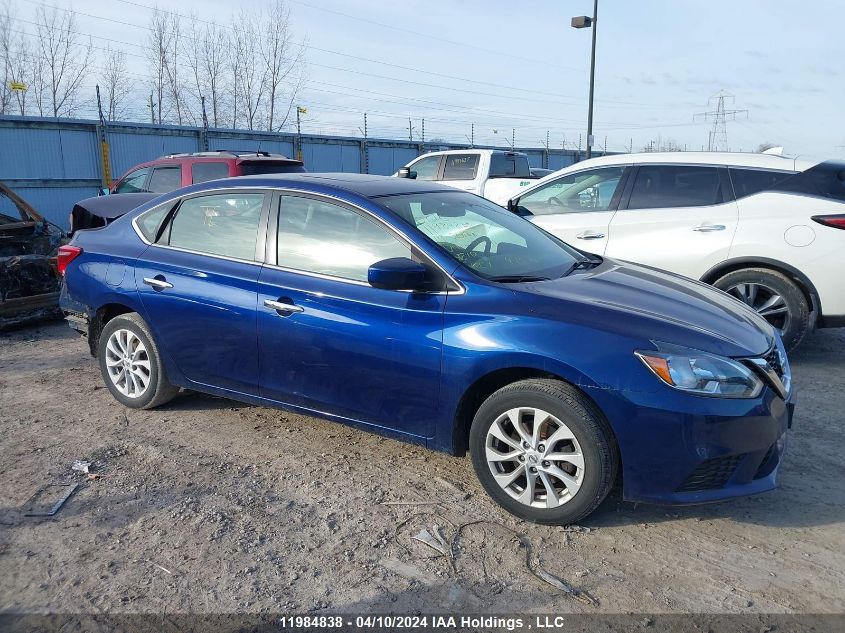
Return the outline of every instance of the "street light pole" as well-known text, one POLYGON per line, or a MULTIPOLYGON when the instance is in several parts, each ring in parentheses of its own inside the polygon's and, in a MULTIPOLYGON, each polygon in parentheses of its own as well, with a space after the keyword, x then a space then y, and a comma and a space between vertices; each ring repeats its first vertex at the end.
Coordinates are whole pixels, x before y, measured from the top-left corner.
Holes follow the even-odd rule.
POLYGON ((588 114, 587 145, 587 150, 586 155, 588 160, 591 156, 593 141, 593 113, 594 91, 595 67, 597 21, 597 10, 598 0, 594 0, 594 9, 592 21, 592 38, 591 61, 589 97, 588 114))
POLYGON ((594 9, 592 18, 586 16, 572 17, 571 26, 575 28, 592 28, 591 62, 590 73, 590 82, 588 102, 588 118, 586 152, 586 158, 590 159, 593 142, 593 111, 594 91, 595 65, 597 18, 597 10, 598 0, 594 0, 594 9))

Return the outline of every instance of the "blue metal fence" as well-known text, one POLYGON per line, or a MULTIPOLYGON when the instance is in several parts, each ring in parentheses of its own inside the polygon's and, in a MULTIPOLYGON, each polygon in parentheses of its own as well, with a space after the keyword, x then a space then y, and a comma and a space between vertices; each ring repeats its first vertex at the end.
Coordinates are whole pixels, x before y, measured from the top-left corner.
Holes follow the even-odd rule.
MULTIPOLYGON (((0 120, 0 178, 52 222, 67 228, 68 214, 76 201, 96 194, 102 180, 98 121, 4 116, 0 120)), ((169 153, 202 151, 206 141, 208 149, 259 150, 294 156, 298 140, 294 134, 212 129, 207 132, 191 127, 129 123, 109 123, 106 128, 112 176, 117 178, 135 165, 169 153)), ((389 139, 369 139, 303 134, 299 140, 305 167, 312 172, 351 172, 389 175, 422 153, 435 150, 468 148, 468 145, 443 143, 429 144, 389 139)), ((516 148, 527 154, 532 167, 560 169, 580 159, 577 151, 536 148, 516 148)), ((0 201, 0 213, 15 213, 6 199, 0 201)))

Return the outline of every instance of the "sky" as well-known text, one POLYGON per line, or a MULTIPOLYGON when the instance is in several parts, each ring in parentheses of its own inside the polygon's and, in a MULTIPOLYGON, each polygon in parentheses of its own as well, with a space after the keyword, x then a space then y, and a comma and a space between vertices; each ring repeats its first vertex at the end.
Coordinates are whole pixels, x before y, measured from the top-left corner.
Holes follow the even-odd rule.
MULTIPOLYGON (((294 33, 307 41, 307 82, 298 100, 308 111, 303 117, 303 132, 360 136, 366 111, 369 137, 408 139, 409 117, 415 140, 421 137, 424 118, 426 141, 468 142, 471 134, 476 144, 508 145, 512 134, 518 147, 544 146, 573 148, 585 144, 590 60, 590 29, 571 29, 570 17, 592 13, 591 0, 506 2, 502 0, 367 2, 331 0, 288 0, 294 33)), ((845 94, 842 29, 845 19, 845 0, 813 0, 801 4, 789 0, 599 0, 594 123, 595 146, 613 151, 639 150, 651 142, 671 141, 690 150, 705 149, 713 122, 697 114, 715 110, 717 93, 727 94, 725 108, 744 111, 726 123, 729 149, 749 151, 766 142, 784 146, 786 154, 822 158, 845 158, 845 126, 841 125, 845 94)), ((150 73, 141 53, 154 0, 45 0, 46 4, 76 9, 80 28, 97 45, 124 49, 140 95, 149 93, 143 78, 150 73)), ((233 0, 180 0, 160 7, 226 23, 237 5, 233 0)), ((30 19, 37 0, 10 0, 21 18, 30 19)), ((96 70, 85 84, 93 92, 96 70)), ((250 0, 255 7, 265 0, 250 0)))

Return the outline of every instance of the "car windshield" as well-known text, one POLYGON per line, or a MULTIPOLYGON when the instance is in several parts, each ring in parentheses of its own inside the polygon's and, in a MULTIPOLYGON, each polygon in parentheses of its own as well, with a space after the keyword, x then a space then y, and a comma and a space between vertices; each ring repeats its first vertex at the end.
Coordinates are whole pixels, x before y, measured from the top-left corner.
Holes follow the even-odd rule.
POLYGON ((416 193, 381 197, 376 200, 413 227, 419 230, 455 259, 483 277, 498 281, 523 281, 556 278, 564 275, 585 258, 577 251, 528 221, 478 196, 457 191, 416 193))

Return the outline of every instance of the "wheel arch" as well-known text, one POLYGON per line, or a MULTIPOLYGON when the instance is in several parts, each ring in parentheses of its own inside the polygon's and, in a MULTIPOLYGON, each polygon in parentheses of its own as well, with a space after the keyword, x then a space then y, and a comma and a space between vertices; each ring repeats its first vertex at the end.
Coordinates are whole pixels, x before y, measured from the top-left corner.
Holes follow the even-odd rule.
POLYGON ((805 297, 811 310, 819 317, 823 316, 818 292, 810 279, 803 273, 792 265, 773 259, 762 257, 738 257, 723 261, 709 269, 699 280, 710 285, 726 274, 747 268, 765 268, 785 275, 794 281, 805 297))
MULTIPOLYGON (((527 366, 518 366, 494 369, 479 377, 465 389, 455 410, 452 427, 452 440, 449 452, 457 456, 464 456, 468 450, 470 428, 476 411, 483 402, 494 393, 505 386, 521 380, 536 378, 552 379, 568 384, 576 389, 590 401, 598 415, 606 417, 601 408, 585 389, 574 382, 554 372, 527 366)), ((619 447, 618 440, 612 426, 608 422, 607 427, 612 435, 611 440, 619 447)), ((618 452, 621 461, 621 451, 618 452)))
POLYGON ((109 302, 96 309, 91 317, 88 334, 88 342, 91 355, 96 358, 99 339, 101 333, 105 325, 114 318, 123 314, 137 312, 136 309, 124 303, 118 302, 109 302))

